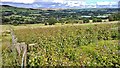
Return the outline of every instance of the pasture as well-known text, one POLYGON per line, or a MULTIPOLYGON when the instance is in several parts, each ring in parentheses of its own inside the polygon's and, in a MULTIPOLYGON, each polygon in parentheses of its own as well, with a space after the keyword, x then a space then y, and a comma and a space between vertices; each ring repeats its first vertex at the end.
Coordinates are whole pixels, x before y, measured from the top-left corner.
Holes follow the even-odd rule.
MULTIPOLYGON (((116 23, 112 23, 92 24, 89 23, 85 24, 72 24, 60 25, 60 24, 49 26, 45 26, 41 24, 34 24, 26 25, 12 26, 10 25, 13 29, 16 36, 18 40, 18 42, 24 42, 28 45, 27 56, 27 65, 30 66, 114 66, 118 67, 120 66, 118 52, 118 47, 119 49, 118 42, 118 36, 119 36, 117 27, 118 27, 117 23, 115 22, 116 23)), ((3 27, 2 40, 3 44, 2 45, 4 50, 3 51, 3 61, 4 65, 12 65, 12 64, 16 65, 20 65, 20 63, 16 56, 17 56, 16 52, 14 53, 10 53, 11 39, 10 33, 5 31, 10 29, 8 25, 3 25, 6 27, 3 27), (8 58, 7 59, 9 58, 9 62, 6 63, 7 60, 4 59, 8 58), (3 33, 9 33, 4 35, 3 34, 3 33), (12 58, 13 54, 15 56, 12 58), (7 45, 7 49, 6 47, 7 45)))

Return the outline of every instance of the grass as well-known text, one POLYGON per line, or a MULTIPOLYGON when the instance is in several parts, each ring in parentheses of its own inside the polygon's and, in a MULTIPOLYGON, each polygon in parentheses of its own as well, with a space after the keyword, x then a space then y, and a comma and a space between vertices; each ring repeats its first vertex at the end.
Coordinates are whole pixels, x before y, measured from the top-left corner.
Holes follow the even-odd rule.
MULTIPOLYGON (((96 23, 78 24, 68 24, 62 25, 58 23, 59 24, 53 25, 49 25, 45 26, 44 24, 30 24, 14 26, 12 25, 2 25, 2 34, 0 37, 1 42, 2 40, 3 60, 3 65, 7 66, 16 65, 20 65, 20 63, 16 63, 19 61, 17 57, 16 58, 17 54, 16 52, 11 52, 10 48, 11 46, 11 37, 9 32, 6 32, 9 30, 9 26, 12 26, 13 30, 14 29, 19 40, 23 40, 25 42, 27 41, 28 44, 31 43, 38 41, 33 48, 28 51, 28 57, 29 57, 28 61, 28 65, 34 66, 35 65, 55 65, 74 66, 79 66, 83 65, 90 66, 101 66, 99 65, 107 66, 105 65, 119 66, 119 58, 117 54, 118 46, 118 40, 101 40, 97 42, 94 42, 90 44, 82 45, 75 47, 74 44, 76 45, 78 44, 74 43, 79 41, 75 41, 77 37, 75 30, 76 31, 80 29, 76 29, 80 27, 81 29, 88 28, 92 27, 96 25, 96 23), (58 30, 61 26, 63 32, 61 36, 60 35, 58 31, 57 33, 57 28, 58 30), (54 51, 56 50, 57 47, 58 49, 58 51, 54 51), (63 44, 60 44, 60 42, 63 42, 63 44), (48 52, 43 51, 46 50, 48 50, 48 52), (48 58, 52 60, 48 61, 48 58), (67 41, 67 42, 65 41, 66 39, 67 41), (40 40, 39 38, 40 35, 40 40), (64 45, 66 46, 61 46, 64 45), (29 31, 30 30, 32 31, 29 31), (24 34, 25 33, 27 34, 24 34), (53 36, 54 35, 56 36, 53 36), (62 38, 61 37, 62 35, 62 38), (56 46, 57 45, 59 46, 56 46), (63 51, 65 52, 62 52, 63 51), (46 57, 47 56, 49 57, 46 57)), ((105 27, 111 23, 114 23, 115 22, 110 22, 110 23, 97 23, 97 25, 105 25, 102 27, 105 27)), ((87 35, 86 33, 82 32, 80 33, 84 33, 83 36, 87 36, 90 39, 87 35)), ((113 26, 113 28, 116 28, 118 26, 113 26)), ((102 29, 104 34, 105 33, 107 32, 104 32, 104 29, 102 29)), ((85 41, 87 40, 82 39, 85 41)), ((105 30, 107 30, 106 28, 105 30)), ((29 46, 28 48, 30 48, 29 46)), ((61 34, 61 31, 60 32, 61 34)))
POLYGON ((20 65, 16 62, 18 62, 17 53, 14 47, 12 48, 12 39, 10 33, 9 31, 8 33, 9 27, 8 25, 4 25, 1 37, 1 43, 2 41, 0 49, 2 53, 1 56, 2 54, 2 62, 0 64, 2 63, 2 65, 0 65, 1 66, 11 66, 20 65), (14 51, 11 50, 13 49, 14 51))
POLYGON ((111 28, 113 28, 117 27, 117 24, 99 24, 89 25, 91 24, 85 25, 81 24, 83 25, 72 24, 74 25, 66 24, 68 25, 63 25, 60 27, 54 27, 40 28, 42 27, 30 29, 32 28, 30 28, 15 30, 15 32, 19 40, 19 42, 23 41, 27 43, 28 45, 33 43, 35 45, 31 46, 28 46, 28 57, 29 57, 28 61, 28 65, 33 66, 43 66, 41 65, 50 66, 54 66, 58 65, 67 66, 88 66, 95 66, 93 65, 100 66, 119 66, 119 62, 117 60, 119 59, 117 53, 118 55, 117 50, 118 45, 117 42, 117 30, 111 30, 111 28))
POLYGON ((10 25, 0 25, 1 26, 2 26, 1 29, 2 27, 2 32, 6 31, 4 30, 9 30, 9 26, 14 27, 12 28, 16 30, 17 29, 33 28, 38 28, 51 27, 55 27, 68 26, 77 26, 81 25, 86 26, 98 24, 107 24, 114 23, 118 23, 118 21, 113 21, 111 22, 100 22, 92 23, 78 24, 67 24, 61 25, 61 23, 56 23, 55 25, 51 25, 37 24, 23 24, 16 26, 10 25))
POLYGON ((81 46, 80 48, 84 54, 86 54, 88 58, 92 57, 92 59, 88 59, 90 60, 88 62, 87 58, 83 58, 86 60, 85 64, 87 64, 91 66, 98 66, 102 65, 105 66, 103 65, 107 66, 105 65, 110 66, 114 66, 114 64, 115 63, 117 63, 115 66, 119 66, 120 64, 119 65, 120 58, 119 60, 117 53, 118 55, 118 50, 117 49, 118 45, 118 41, 116 40, 110 40, 108 41, 99 41, 98 44, 94 43, 87 46, 81 46), (87 63, 90 62, 91 61, 91 63, 87 63))

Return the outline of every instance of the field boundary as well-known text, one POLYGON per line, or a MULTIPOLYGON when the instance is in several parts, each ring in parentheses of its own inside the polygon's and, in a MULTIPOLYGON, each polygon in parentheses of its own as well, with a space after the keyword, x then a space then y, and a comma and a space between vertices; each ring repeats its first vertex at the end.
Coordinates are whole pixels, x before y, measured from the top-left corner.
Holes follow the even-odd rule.
POLYGON ((10 30, 12 38, 12 45, 11 49, 13 53, 15 48, 16 51, 17 49, 18 57, 22 57, 20 58, 19 59, 23 58, 22 59, 21 62, 22 60, 21 64, 21 68, 26 67, 27 66, 26 62, 27 56, 27 44, 26 46, 25 42, 20 42, 22 43, 17 42, 17 39, 12 28, 10 26, 10 30), (21 55, 22 53, 22 56, 21 55))

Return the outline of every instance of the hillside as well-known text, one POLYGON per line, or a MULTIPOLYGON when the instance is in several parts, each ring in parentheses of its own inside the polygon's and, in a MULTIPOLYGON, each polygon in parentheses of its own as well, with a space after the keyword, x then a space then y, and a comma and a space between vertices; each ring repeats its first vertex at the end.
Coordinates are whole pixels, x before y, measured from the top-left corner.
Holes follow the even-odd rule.
POLYGON ((118 9, 116 8, 106 8, 108 9, 102 8, 96 8, 80 9, 40 9, 24 8, 20 8, 7 5, 3 5, 2 7, 2 11, 1 9, 0 12, 1 12, 3 17, 2 18, 2 23, 5 24, 12 24, 16 25, 21 24, 39 24, 37 23, 48 25, 54 25, 56 23, 61 23, 65 24, 70 23, 89 23, 91 19, 94 22, 102 22, 102 20, 109 19, 111 21, 118 21, 120 17, 119 18, 120 14, 117 13, 118 9))

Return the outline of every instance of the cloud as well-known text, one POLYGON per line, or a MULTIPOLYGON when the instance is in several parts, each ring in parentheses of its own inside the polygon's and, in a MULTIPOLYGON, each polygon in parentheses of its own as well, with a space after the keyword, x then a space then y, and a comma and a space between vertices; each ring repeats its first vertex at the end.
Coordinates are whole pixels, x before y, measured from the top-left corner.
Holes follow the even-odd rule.
MULTIPOLYGON (((69 7, 79 6, 83 4, 82 2, 84 2, 85 0, 35 0, 35 2, 41 2, 42 3, 43 2, 61 3, 59 5, 63 4, 62 5, 69 6, 69 7)), ((55 5, 52 5, 52 6, 55 6, 55 5)), ((57 6, 58 6, 58 5, 57 6)))
POLYGON ((107 2, 97 2, 97 5, 117 5, 119 3, 117 2, 111 2, 105 1, 107 2))
POLYGON ((81 5, 85 5, 85 2, 79 2, 76 1, 72 2, 66 2, 67 6, 73 7, 76 6, 76 7, 81 5))
POLYGON ((77 8, 83 7, 87 7, 85 6, 90 7, 96 7, 96 3, 98 5, 111 5, 109 6, 114 5, 118 5, 118 1, 120 1, 120 0, 108 0, 110 1, 106 0, 107 1, 100 0, 102 1, 98 0, 91 0, 93 1, 89 0, 0 0, 3 2, 10 2, 23 3, 27 4, 28 3, 32 5, 34 7, 43 7, 44 6, 49 7, 53 6, 51 7, 79 7, 77 8))
POLYGON ((23 3, 32 3, 36 0, 1 0, 1 2, 10 2, 23 3))
POLYGON ((114 5, 118 5, 118 2, 112 2, 109 4, 114 5))
POLYGON ((63 5, 64 1, 65 0, 52 0, 53 2, 58 3, 62 3, 63 5))
MULTIPOLYGON (((67 6, 71 7, 83 5, 83 3, 86 3, 84 1, 86 0, 62 0, 58 2, 64 4, 67 6)), ((58 0, 53 0, 56 1, 58 0)))
POLYGON ((35 0, 35 2, 51 2, 60 3, 64 4, 63 3, 73 2, 77 2, 86 1, 84 0, 35 0))
POLYGON ((109 2, 97 2, 97 5, 109 5, 111 3, 109 2))

